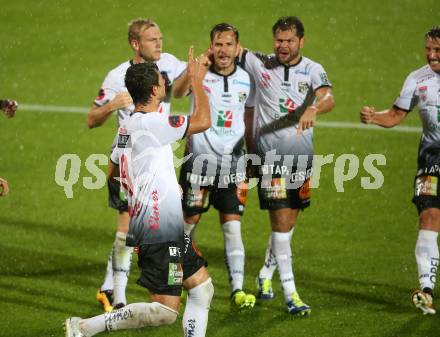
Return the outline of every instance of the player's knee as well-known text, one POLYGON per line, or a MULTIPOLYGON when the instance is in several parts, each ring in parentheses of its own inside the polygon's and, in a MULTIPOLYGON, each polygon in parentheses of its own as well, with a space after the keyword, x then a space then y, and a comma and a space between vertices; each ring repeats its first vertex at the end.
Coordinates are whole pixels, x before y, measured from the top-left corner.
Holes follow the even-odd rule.
POLYGON ((429 208, 422 211, 419 217, 420 227, 420 229, 431 230, 436 231, 440 231, 440 209, 429 208))
POLYGON ((224 234, 227 236, 230 235, 230 236, 237 235, 241 235, 241 226, 240 221, 236 220, 231 220, 233 221, 227 221, 222 224, 224 234))
POLYGON ((194 225, 198 224, 199 221, 201 217, 201 215, 199 214, 189 216, 185 215, 184 220, 185 223, 187 224, 194 225))
POLYGON ((141 326, 160 326, 173 324, 177 320, 178 313, 170 308, 158 302, 154 302, 152 303, 148 303, 148 305, 139 317, 139 322, 141 326))
POLYGON ((195 287, 188 290, 188 300, 192 304, 200 307, 205 309, 209 309, 211 301, 213 297, 214 293, 214 287, 212 283, 211 278, 208 279, 195 287))

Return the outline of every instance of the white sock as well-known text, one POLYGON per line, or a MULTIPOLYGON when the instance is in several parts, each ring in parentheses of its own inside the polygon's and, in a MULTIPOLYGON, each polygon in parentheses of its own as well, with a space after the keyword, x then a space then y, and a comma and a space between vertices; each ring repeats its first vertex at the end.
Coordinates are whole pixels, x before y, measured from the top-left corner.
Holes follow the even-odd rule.
POLYGON ((133 249, 132 247, 126 247, 126 233, 121 232, 117 232, 113 247, 113 258, 112 256, 113 266, 114 300, 113 304, 117 304, 121 303, 126 304, 127 302, 126 298, 125 291, 127 285, 131 262, 131 256, 133 249))
MULTIPOLYGON (((265 260, 263 265, 259 272, 259 276, 260 278, 269 279, 271 280, 275 271, 277 267, 277 265, 275 257, 273 254, 272 247, 272 233, 269 237, 269 238, 265 254, 265 260)), ((293 235, 294 227, 289 231, 289 238, 291 242, 291 240, 293 235)))
POLYGON ((296 292, 292 264, 292 255, 290 243, 290 237, 289 233, 272 232, 272 249, 277 263, 280 276, 280 280, 282 284, 283 289, 286 302, 291 300, 291 296, 293 292, 296 292))
POLYGON ((234 291, 238 289, 242 289, 243 285, 244 273, 244 258, 245 256, 244 247, 241 236, 241 228, 240 221, 236 220, 228 221, 222 224, 224 238, 225 260, 229 275, 231 291, 234 291))
POLYGON ((176 320, 178 313, 170 308, 157 302, 151 303, 136 303, 130 304, 118 310, 90 318, 79 321, 79 326, 82 333, 87 337, 93 336, 101 332, 108 331, 122 330, 135 328, 139 328, 147 326, 158 326, 171 324, 176 320))
POLYGON ((185 337, 204 337, 206 333, 210 305, 214 292, 214 288, 211 281, 211 277, 209 279, 195 287, 188 290, 188 296, 182 322, 185 337))
POLYGON ((112 250, 109 255, 108 258, 105 277, 104 280, 104 281, 100 288, 101 291, 108 290, 113 290, 113 271, 112 262, 113 248, 112 246, 112 250))
POLYGON ((421 291, 425 288, 429 288, 433 290, 435 285, 437 268, 439 264, 439 250, 437 240, 438 232, 427 230, 419 230, 418 238, 417 240, 415 252, 419 278, 420 285, 421 291))
POLYGON ((197 224, 192 224, 186 223, 184 220, 184 233, 188 236, 192 237, 192 235, 191 234, 196 225, 197 224))

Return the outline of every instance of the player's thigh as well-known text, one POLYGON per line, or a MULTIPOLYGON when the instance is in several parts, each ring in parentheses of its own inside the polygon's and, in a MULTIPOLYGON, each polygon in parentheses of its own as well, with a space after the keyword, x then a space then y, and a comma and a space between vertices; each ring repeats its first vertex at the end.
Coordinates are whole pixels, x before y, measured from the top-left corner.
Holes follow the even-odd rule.
POLYGON ((211 186, 202 186, 196 182, 191 181, 192 175, 188 173, 187 168, 183 167, 179 179, 179 183, 182 189, 182 208, 185 215, 185 221, 188 223, 197 223, 199 219, 199 215, 209 210, 210 203, 210 194, 211 186))
MULTIPOLYGON (((217 186, 211 193, 211 201, 215 209, 217 209, 220 213, 220 220, 223 224, 224 217, 221 215, 229 215, 229 218, 233 218, 238 221, 244 212, 246 202, 247 188, 247 184, 243 183, 237 184, 229 184, 228 186, 222 187, 217 186)), ((231 219, 226 221, 233 220, 231 219)))
POLYGON ((146 288, 152 293, 157 295, 180 296, 183 281, 184 247, 183 242, 175 242, 171 241, 169 242, 143 245, 139 247, 138 256, 138 263, 141 273, 137 283, 146 288))
POLYGON ((188 289, 192 288, 189 286, 195 282, 194 280, 199 280, 207 271, 207 262, 204 258, 196 245, 190 236, 184 234, 183 262, 183 285, 188 289))
POLYGON ((431 231, 440 232, 440 209, 438 208, 427 208, 422 211, 419 216, 419 225, 420 229, 431 230, 431 231))
POLYGON ((181 297, 179 296, 164 295, 156 294, 150 292, 150 301, 153 302, 158 302, 176 311, 177 312, 179 312, 180 305, 180 301, 181 297))

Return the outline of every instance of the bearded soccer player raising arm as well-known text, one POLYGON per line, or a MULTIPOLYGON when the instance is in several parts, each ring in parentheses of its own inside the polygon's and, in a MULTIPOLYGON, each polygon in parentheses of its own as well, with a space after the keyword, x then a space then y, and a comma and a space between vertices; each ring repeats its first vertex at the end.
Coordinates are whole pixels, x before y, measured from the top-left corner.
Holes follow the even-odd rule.
MULTIPOLYGON (((148 19, 136 19, 129 23, 128 32, 128 41, 133 52, 133 58, 121 64, 109 72, 106 77, 87 117, 87 124, 89 128, 97 127, 103 124, 115 110, 119 127, 133 111, 134 105, 125 85, 124 79, 127 68, 131 65, 149 61, 156 63, 161 74, 165 78, 166 92, 166 97, 157 110, 168 115, 170 107, 170 96, 172 92, 176 98, 181 96, 181 92, 186 90, 189 85, 185 62, 180 61, 172 55, 167 53, 162 53, 163 38, 159 26, 154 22, 148 19)), ((129 220, 126 197, 120 190, 119 183, 110 177, 115 168, 110 160, 108 169, 109 175, 108 183, 109 195, 109 206, 118 210, 116 235, 108 259, 106 272, 104 280, 96 296, 103 306, 105 311, 111 311, 114 307, 119 308, 126 304, 125 290, 130 269, 132 248, 125 245, 126 236, 129 220)), ((116 145, 116 138, 111 146, 112 150, 116 145)))
POLYGON ((440 26, 436 26, 425 34, 425 51, 427 64, 409 74, 398 97, 390 109, 378 112, 373 107, 367 106, 363 107, 360 114, 361 123, 374 124, 388 128, 393 127, 401 123, 408 113, 417 105, 422 122, 423 127, 418 156, 418 166, 415 181, 413 202, 417 208, 419 215, 419 229, 415 252, 418 269, 420 288, 413 293, 412 299, 415 306, 425 314, 436 314, 432 301, 437 269, 439 263, 438 234, 440 230, 440 186, 437 182, 440 176, 440 81, 440 26))
POLYGON ((312 135, 317 115, 331 111, 335 103, 327 74, 321 65, 301 55, 301 50, 304 45, 304 25, 296 16, 281 17, 272 27, 274 54, 268 55, 242 50, 240 63, 251 75, 255 83, 255 112, 248 111, 246 117, 246 137, 249 152, 257 154, 260 161, 258 168, 260 209, 268 209, 272 233, 267 246, 265 260, 258 277, 258 297, 263 300, 269 300, 274 297, 271 280, 274 272, 278 267, 288 314, 306 316, 311 312, 310 306, 304 303, 299 296, 295 285, 292 262, 291 240, 299 211, 310 206, 310 179, 312 170, 313 150, 312 135))
MULTIPOLYGON (((183 190, 182 206, 184 211, 185 227, 186 233, 189 235, 201 218, 202 214, 208 211, 211 205, 219 212, 220 221, 224 239, 225 261, 229 275, 232 305, 241 310, 253 308, 255 301, 255 295, 247 294, 243 291, 245 253, 241 235, 241 217, 244 211, 247 188, 244 166, 240 167, 239 161, 244 155, 242 140, 245 132, 244 117, 245 106, 250 90, 251 82, 248 74, 240 67, 235 64, 236 56, 239 50, 239 33, 236 28, 226 23, 221 23, 214 26, 210 34, 211 41, 210 48, 211 58, 213 63, 203 82, 204 87, 209 99, 213 124, 209 130, 188 137, 185 155, 192 154, 182 167, 179 182, 183 190), (203 163, 208 158, 208 162, 205 167, 203 163)), ((205 226, 212 225, 206 222, 205 226)))

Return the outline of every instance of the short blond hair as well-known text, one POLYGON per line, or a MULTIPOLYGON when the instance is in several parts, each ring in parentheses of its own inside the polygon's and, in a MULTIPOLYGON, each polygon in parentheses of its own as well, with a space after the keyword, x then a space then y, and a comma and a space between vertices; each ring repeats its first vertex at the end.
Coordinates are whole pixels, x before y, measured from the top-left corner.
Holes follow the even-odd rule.
POLYGON ((128 25, 128 41, 130 45, 132 40, 138 40, 140 39, 140 35, 142 31, 151 27, 159 27, 155 22, 149 19, 142 18, 138 18, 131 21, 128 25))

